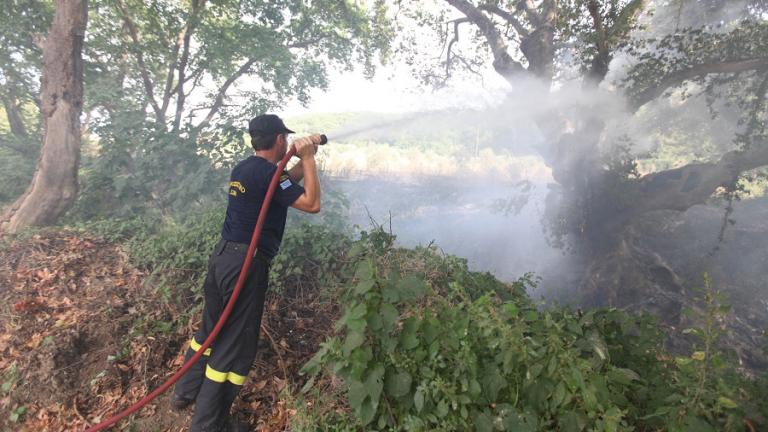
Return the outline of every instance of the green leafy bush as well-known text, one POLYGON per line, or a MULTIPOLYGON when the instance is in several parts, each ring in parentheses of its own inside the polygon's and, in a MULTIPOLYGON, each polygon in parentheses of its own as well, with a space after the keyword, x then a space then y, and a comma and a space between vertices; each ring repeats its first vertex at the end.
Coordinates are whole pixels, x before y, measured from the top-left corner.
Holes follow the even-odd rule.
MULTIPOLYGON (((740 430, 744 401, 751 397, 740 390, 744 380, 730 370, 723 358, 715 356, 716 322, 725 310, 714 296, 706 297, 702 327, 688 332, 702 337, 704 348, 687 357, 674 357, 663 351, 663 334, 650 316, 630 314, 610 308, 582 313, 559 308, 541 309, 525 295, 525 288, 533 282, 529 276, 510 286, 467 270, 465 263, 441 257, 429 249, 405 251, 392 248, 392 239, 380 232, 364 235, 349 253, 358 258, 348 284, 343 289, 344 312, 337 323, 338 335, 327 340, 303 370, 311 377, 304 389, 308 392, 323 369, 341 378, 354 421, 349 429, 381 430, 574 431, 664 430, 674 431, 740 430)), ((339 425, 323 425, 331 430, 339 425)))
POLYGON ((344 257, 352 242, 351 236, 330 226, 324 225, 312 225, 306 222, 296 226, 292 226, 287 228, 282 242, 280 252, 273 260, 270 273, 270 291, 283 292, 287 290, 299 291, 305 289, 315 290, 322 286, 326 286, 337 276, 345 264, 344 257))

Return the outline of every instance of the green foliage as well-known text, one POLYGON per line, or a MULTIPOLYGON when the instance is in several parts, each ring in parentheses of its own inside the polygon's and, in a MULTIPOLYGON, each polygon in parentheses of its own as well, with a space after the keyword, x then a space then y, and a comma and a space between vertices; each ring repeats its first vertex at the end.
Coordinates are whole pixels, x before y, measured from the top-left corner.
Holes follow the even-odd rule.
MULTIPOLYGON (((746 148, 753 140, 760 142, 766 135, 765 125, 766 113, 764 98, 768 81, 761 71, 735 68, 732 73, 720 74, 710 74, 704 73, 709 65, 724 64, 736 64, 761 59, 768 46, 768 26, 763 19, 745 19, 738 22, 727 23, 726 29, 723 25, 686 28, 660 38, 651 38, 634 41, 625 47, 626 53, 636 58, 636 62, 629 70, 624 82, 630 97, 644 103, 650 97, 660 94, 682 77, 700 85, 706 96, 713 118, 717 116, 716 102, 724 102, 726 107, 735 106, 739 108, 738 126, 747 126, 738 133, 735 142, 746 148)), ((682 96, 687 97, 691 95, 690 91, 684 89, 682 96)))
MULTIPOLYGON (((2 371, 2 384, 0 388, 0 395, 7 399, 11 396, 19 381, 20 377, 16 362, 14 362, 2 371)), ((13 423, 23 422, 24 416, 26 414, 27 410, 26 406, 20 405, 9 411, 8 420, 13 423)))
POLYGON ((0 184, 0 206, 10 203, 22 194, 32 178, 41 140, 39 112, 37 101, 39 94, 40 81, 38 73, 41 63, 42 53, 40 47, 35 42, 35 35, 42 35, 46 33, 52 17, 51 2, 34 0, 9 0, 3 2, 3 12, 0 17, 0 64, 0 169, 4 174, 0 184))
POLYGON ((23 193, 31 180, 34 172, 35 163, 34 159, 10 150, 0 148, 0 169, 4 174, 0 182, 0 206, 6 205, 11 203, 23 193))
POLYGON ((223 218, 221 209, 206 211, 197 215, 191 215, 179 221, 168 219, 155 231, 140 231, 128 241, 127 246, 133 262, 143 268, 151 270, 160 287, 165 288, 165 293, 169 296, 173 293, 179 294, 183 292, 180 288, 195 289, 201 285, 206 273, 208 259, 213 247, 219 239, 223 218))
POLYGON ((4 397, 5 396, 11 393, 18 382, 20 378, 17 365, 15 362, 3 370, 2 375, 2 384, 0 388, 0 391, 4 397))
POLYGON ((304 223, 298 226, 289 227, 286 231, 281 246, 280 253, 274 258, 270 270, 270 290, 281 292, 289 289, 296 290, 309 289, 314 290, 327 285, 338 276, 344 264, 344 252, 348 250, 352 240, 348 234, 336 230, 326 225, 313 225, 304 223))
MULTIPOLYGON (((558 308, 541 310, 524 293, 530 277, 509 286, 478 276, 456 262, 445 265, 431 250, 405 251, 392 249, 391 237, 379 230, 363 236, 349 251, 356 259, 342 294, 346 306, 336 325, 338 335, 327 340, 303 371, 314 377, 325 369, 343 379, 346 397, 357 424, 367 430, 587 431, 669 430, 673 431, 740 430, 744 401, 751 396, 738 392, 743 382, 714 351, 718 323, 727 309, 721 306, 718 295, 705 295, 704 326, 689 333, 701 335, 702 346, 689 357, 672 358, 663 350, 662 335, 654 320, 646 315, 633 315, 614 309, 575 312, 558 308)), ((313 377, 304 388, 307 392, 314 381, 313 377)))
POLYGON ((18 423, 23 422, 24 417, 27 412, 27 407, 22 405, 23 406, 19 406, 13 410, 9 416, 9 420, 14 423, 18 423))

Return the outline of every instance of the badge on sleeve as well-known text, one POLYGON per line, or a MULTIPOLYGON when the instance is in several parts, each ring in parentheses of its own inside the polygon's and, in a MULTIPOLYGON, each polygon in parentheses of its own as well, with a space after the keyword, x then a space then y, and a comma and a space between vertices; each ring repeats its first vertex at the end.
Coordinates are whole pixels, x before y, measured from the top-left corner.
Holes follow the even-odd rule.
POLYGON ((288 175, 284 174, 280 177, 280 185, 282 190, 286 189, 292 185, 292 183, 288 175))

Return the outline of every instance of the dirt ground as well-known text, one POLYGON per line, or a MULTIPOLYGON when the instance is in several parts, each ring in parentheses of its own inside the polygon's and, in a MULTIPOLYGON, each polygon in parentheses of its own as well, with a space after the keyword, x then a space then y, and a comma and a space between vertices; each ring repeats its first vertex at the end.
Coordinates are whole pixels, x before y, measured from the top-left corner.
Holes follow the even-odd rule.
MULTIPOLYGON (((0 242, 0 385, 0 428, 10 431, 60 431, 83 430, 119 412, 158 386, 181 366, 187 344, 197 323, 197 314, 185 314, 181 307, 162 300, 156 290, 146 282, 148 274, 131 266, 122 247, 89 236, 67 231, 47 231, 33 236, 0 242)), ((332 306, 320 304, 314 293, 303 293, 301 298, 271 296, 266 307, 259 354, 235 408, 257 431, 284 431, 294 411, 284 397, 284 390, 300 388, 304 381, 297 371, 316 351, 318 345, 332 328, 335 311, 332 306)), ((170 409, 168 391, 132 418, 119 424, 112 430, 186 431, 191 411, 178 413, 170 409)))

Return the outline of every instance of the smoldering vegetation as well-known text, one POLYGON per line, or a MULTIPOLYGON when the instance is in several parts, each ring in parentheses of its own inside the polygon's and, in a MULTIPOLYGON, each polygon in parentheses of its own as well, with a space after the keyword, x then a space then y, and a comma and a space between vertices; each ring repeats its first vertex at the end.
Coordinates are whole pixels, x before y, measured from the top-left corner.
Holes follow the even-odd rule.
MULTIPOLYGON (((605 184, 605 169, 612 164, 623 164, 629 179, 641 183, 652 174, 697 163, 715 163, 726 153, 740 148, 745 125, 744 108, 729 97, 713 97, 706 83, 693 80, 637 109, 624 89, 633 86, 631 71, 638 61, 637 52, 619 50, 611 63, 606 80, 598 87, 585 86, 581 81, 558 81, 553 90, 536 80, 510 80, 508 89, 448 108, 392 114, 356 115, 328 134, 339 146, 329 150, 325 165, 330 181, 351 198, 350 220, 363 227, 372 222, 390 228, 404 246, 435 244, 446 252, 467 258, 474 269, 490 271, 501 279, 512 280, 530 270, 540 277, 539 287, 532 294, 575 305, 594 304, 594 298, 585 301, 584 285, 600 285, 601 264, 615 274, 614 284, 639 287, 624 299, 611 299, 597 305, 614 305, 631 310, 646 310, 650 304, 676 303, 677 307, 659 309, 675 324, 707 273, 730 297, 735 307, 734 324, 741 342, 751 346, 741 357, 761 366, 758 353, 768 316, 765 276, 768 265, 768 240, 764 234, 765 182, 761 169, 743 175, 737 195, 719 189, 714 198, 681 211, 657 210, 637 217, 610 242, 628 242, 635 257, 600 255, 593 246, 585 248, 578 232, 557 229, 559 215, 552 208, 572 214, 583 210, 573 206, 573 186, 553 177, 552 162, 578 172, 570 178, 592 185, 605 184), (629 270, 623 283, 620 268, 633 260, 642 271, 629 270), (551 144, 569 134, 568 148, 551 144), (585 139, 592 128, 598 142, 585 139)), ((663 38, 694 27, 714 33, 728 33, 750 6, 740 2, 682 2, 658 3, 656 13, 646 15, 633 36, 637 38, 663 38)), ((585 217, 606 225, 625 225, 625 207, 604 204, 585 217)), ((634 199, 631 191, 616 190, 618 201, 634 199)), ((667 53, 649 44, 642 48, 656 56, 667 53)), ((603 185, 593 193, 606 193, 603 185)))

